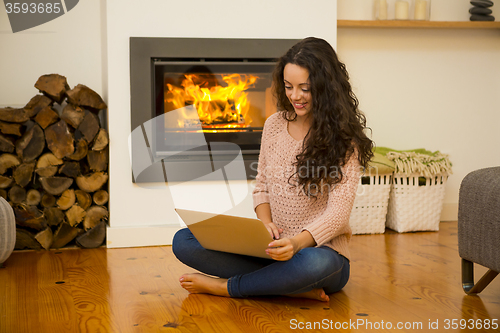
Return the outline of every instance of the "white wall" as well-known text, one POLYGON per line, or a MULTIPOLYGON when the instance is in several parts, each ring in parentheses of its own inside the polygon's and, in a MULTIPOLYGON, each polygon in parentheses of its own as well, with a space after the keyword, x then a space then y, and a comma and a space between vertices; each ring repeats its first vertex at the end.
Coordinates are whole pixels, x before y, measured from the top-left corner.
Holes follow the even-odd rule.
MULTIPOLYGON (((322 37, 335 46, 336 40, 336 1, 311 1, 306 5, 300 0, 269 0, 246 1, 223 0, 205 1, 201 0, 189 1, 175 1, 151 0, 147 1, 119 0, 107 0, 107 6, 109 105, 110 153, 110 222, 111 226, 108 230, 108 247, 115 247, 137 245, 164 244, 170 242, 172 234, 179 226, 170 192, 165 185, 151 185, 149 189, 132 184, 130 163, 127 142, 131 131, 130 122, 129 37, 185 37, 240 38, 285 38, 298 39, 310 36, 322 37)), ((201 193, 211 185, 207 184, 190 193, 201 193)))
POLYGON ((66 76, 71 89, 78 84, 85 84, 102 95, 106 101, 106 78, 103 67, 104 59, 103 47, 105 32, 104 18, 105 10, 104 2, 99 0, 86 0, 80 2, 70 11, 56 19, 39 26, 14 34, 11 29, 6 11, 0 4, 0 73, 2 78, 0 82, 0 106, 23 106, 39 91, 33 87, 40 75, 55 73, 66 76))
MULTIPOLYGON (((367 116, 369 125, 373 130, 373 138, 378 145, 402 149, 425 148, 449 153, 454 173, 447 184, 442 220, 456 220, 459 186, 464 176, 469 172, 480 168, 500 165, 499 128, 500 120, 500 30, 444 29, 363 29, 340 28, 338 32, 338 56, 346 63, 354 90, 360 101, 360 107, 367 116)), ((339 0, 339 19, 352 19, 352 11, 345 8, 352 7, 351 0, 339 0)), ((439 16, 435 13, 433 20, 468 20, 468 15, 455 9, 455 16, 445 15, 439 16)), ((433 6, 443 7, 446 2, 452 12, 454 7, 448 0, 432 0, 433 6)), ((467 2, 454 6, 467 12, 470 6, 467 2)))

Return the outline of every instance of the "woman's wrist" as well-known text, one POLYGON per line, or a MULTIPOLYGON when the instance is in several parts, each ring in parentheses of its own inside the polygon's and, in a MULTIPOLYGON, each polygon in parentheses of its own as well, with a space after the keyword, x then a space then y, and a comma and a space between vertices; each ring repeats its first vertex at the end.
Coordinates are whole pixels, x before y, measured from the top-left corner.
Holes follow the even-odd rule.
POLYGON ((304 231, 291 238, 291 241, 294 249, 294 253, 296 253, 305 248, 309 247, 313 247, 317 244, 310 232, 306 230, 304 230, 304 231))
POLYGON ((272 222, 272 216, 270 207, 269 203, 263 203, 259 205, 258 205, 255 210, 258 219, 259 219, 265 224, 273 223, 272 222))

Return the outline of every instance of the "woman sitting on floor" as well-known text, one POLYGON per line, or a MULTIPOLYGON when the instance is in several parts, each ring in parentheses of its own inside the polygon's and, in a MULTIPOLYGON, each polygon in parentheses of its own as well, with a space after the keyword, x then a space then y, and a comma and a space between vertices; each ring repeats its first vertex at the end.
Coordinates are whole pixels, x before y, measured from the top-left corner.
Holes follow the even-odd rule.
POLYGON ((342 289, 348 281, 350 268, 348 244, 352 234, 348 223, 356 192, 362 167, 366 167, 372 155, 372 142, 364 133, 366 121, 364 116, 358 109, 358 102, 351 89, 345 65, 339 61, 333 48, 324 40, 310 37, 299 42, 280 58, 274 73, 274 88, 279 111, 268 118, 264 126, 255 188, 253 196, 256 215, 265 225, 274 238, 266 251, 270 259, 265 259, 207 250, 202 247, 188 229, 178 230, 173 241, 173 252, 181 262, 211 276, 200 274, 186 274, 180 277, 181 286, 191 293, 203 293, 231 297, 242 297, 272 295, 283 295, 329 301, 328 295, 342 289))

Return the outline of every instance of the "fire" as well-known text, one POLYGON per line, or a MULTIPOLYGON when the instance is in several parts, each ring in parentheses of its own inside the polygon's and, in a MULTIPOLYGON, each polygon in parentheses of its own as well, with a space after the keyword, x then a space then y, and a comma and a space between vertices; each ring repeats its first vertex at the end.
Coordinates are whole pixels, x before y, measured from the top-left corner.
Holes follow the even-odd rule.
MULTIPOLYGON (((187 105, 194 105, 197 110, 200 120, 204 127, 240 127, 247 126, 251 123, 251 119, 247 119, 250 106, 247 99, 248 93, 244 91, 251 87, 257 80, 259 76, 234 74, 221 77, 227 86, 216 85, 210 87, 210 82, 204 79, 202 75, 190 74, 185 74, 182 83, 180 87, 167 83, 168 92, 165 95, 165 101, 173 105, 174 109, 184 108, 187 105)), ((189 120, 186 122, 180 121, 179 126, 182 127, 189 126, 189 120)))

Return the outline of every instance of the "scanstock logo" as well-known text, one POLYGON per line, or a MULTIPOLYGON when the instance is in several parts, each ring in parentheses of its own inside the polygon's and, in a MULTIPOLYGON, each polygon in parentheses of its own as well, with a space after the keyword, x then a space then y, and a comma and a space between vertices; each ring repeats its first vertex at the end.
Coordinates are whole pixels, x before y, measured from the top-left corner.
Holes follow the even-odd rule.
POLYGON ((65 14, 72 9, 78 4, 79 0, 4 0, 5 7, 13 33, 14 33, 38 26, 55 19, 65 14))

